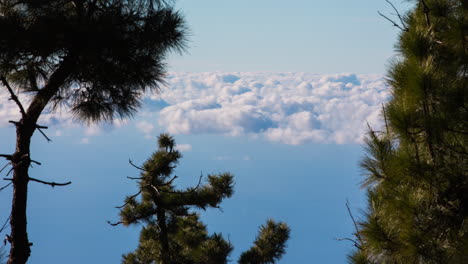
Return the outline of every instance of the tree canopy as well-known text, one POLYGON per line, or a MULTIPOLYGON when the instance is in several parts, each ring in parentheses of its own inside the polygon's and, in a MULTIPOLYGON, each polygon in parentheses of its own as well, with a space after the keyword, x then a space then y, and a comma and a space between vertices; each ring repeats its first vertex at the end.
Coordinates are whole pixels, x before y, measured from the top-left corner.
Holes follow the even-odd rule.
POLYGON ((31 243, 28 238, 26 213, 28 185, 30 181, 54 186, 67 185, 33 178, 28 174, 31 163, 41 164, 31 158, 30 147, 32 134, 37 130, 50 140, 42 130, 48 128, 37 123, 42 112, 46 110, 54 110, 62 106, 73 113, 76 119, 91 122, 131 116, 140 106, 144 92, 157 90, 163 82, 165 71, 164 59, 168 52, 184 50, 185 44, 186 28, 184 19, 167 1, 157 0, 0 0, 0 81, 18 107, 21 116, 19 120, 10 120, 16 127, 16 148, 14 154, 0 154, 9 161, 13 169, 13 177, 6 179, 13 182, 13 198, 10 224, 11 232, 8 241, 11 245, 9 264, 25 264, 29 258, 31 243))
MULTIPOLYGON (((205 225, 200 221, 198 212, 192 209, 219 208, 219 204, 226 198, 230 198, 234 191, 233 175, 229 173, 223 173, 212 175, 208 175, 206 184, 202 184, 202 177, 200 176, 198 185, 180 190, 175 188, 175 181, 178 177, 172 175, 181 156, 172 137, 167 134, 161 134, 158 138, 158 148, 141 167, 130 163, 140 171, 140 177, 128 177, 138 181, 138 193, 126 197, 124 205, 120 207, 120 222, 112 224, 119 225, 144 224, 140 237, 139 247, 133 252, 123 256, 123 264, 144 264, 148 263, 173 264, 219 264, 228 262, 228 257, 233 248, 230 242, 225 240, 220 233, 209 234, 205 225)), ((242 254, 239 261, 240 264, 261 264, 274 263, 281 258, 285 251, 286 243, 289 238, 290 229, 285 223, 268 220, 266 224, 262 226, 252 248, 242 254)))
POLYGON ((382 131, 370 130, 367 139, 367 155, 360 164, 366 173, 363 186, 367 188, 368 198, 368 208, 356 234, 357 249, 349 258, 349 263, 468 263, 468 95, 467 91, 468 71, 468 1, 450 0, 419 0, 408 14, 401 16, 401 33, 396 48, 399 54, 389 68, 388 81, 392 95, 390 102, 385 105, 383 115, 386 125, 382 131))

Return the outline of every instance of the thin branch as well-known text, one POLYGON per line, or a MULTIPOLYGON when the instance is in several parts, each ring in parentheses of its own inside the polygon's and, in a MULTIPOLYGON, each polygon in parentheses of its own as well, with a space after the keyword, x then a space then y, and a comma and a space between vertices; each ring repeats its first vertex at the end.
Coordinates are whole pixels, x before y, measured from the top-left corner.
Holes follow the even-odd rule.
POLYGON ((114 208, 120 209, 124 207, 132 200, 138 196, 142 191, 141 189, 139 192, 134 195, 131 196, 127 198, 125 203, 121 206, 117 206, 114 208))
POLYGON ((41 129, 45 127, 43 127, 36 125, 37 130, 42 134, 47 141, 47 142, 51 142, 52 140, 42 131, 43 130, 41 129))
POLYGON ((144 178, 142 177, 131 177, 127 176, 128 179, 135 180, 141 180, 144 178))
POLYGON ((381 16, 393 24, 393 26, 397 27, 398 28, 403 31, 407 32, 408 30, 408 29, 403 27, 398 24, 393 20, 384 15, 379 11, 377 11, 380 16, 381 16))
POLYGON ((7 162, 9 163, 6 163, 4 167, 1 169, 0 170, 0 174, 9 164, 10 166, 11 162, 7 162))
POLYGON ((134 167, 142 171, 146 171, 144 169, 134 164, 131 159, 129 159, 129 163, 134 167))
POLYGON ((360 250, 362 250, 362 248, 357 241, 354 240, 349 238, 335 238, 335 240, 340 241, 351 241, 354 245, 354 246, 360 250))
POLYGON ((4 76, 1 76, 0 78, 3 84, 8 90, 11 96, 11 100, 12 100, 17 104, 20 109, 20 111, 23 117, 26 117, 26 113, 24 108, 23 106, 16 95, 11 87, 4 76))
POLYGON ((394 10, 396 13, 396 14, 398 17, 402 25, 405 26, 406 32, 407 30, 407 29, 405 25, 405 23, 401 15, 398 10, 391 1, 387 0, 386 1, 387 3, 391 5, 391 6, 394 10))
POLYGON ((12 159, 12 155, 4 154, 0 154, 0 157, 2 157, 8 160, 11 160, 12 159))
POLYGON ((387 118, 384 104, 382 104, 382 110, 384 118, 386 130, 387 136, 389 132, 388 122, 387 118))
POLYGON ((110 225, 115 226, 121 225, 119 224, 125 224, 122 222, 117 222, 113 223, 109 221, 105 221, 110 225))
POLYGON ((425 15, 427 26, 430 27, 431 25, 431 23, 429 15, 430 10, 426 2, 424 1, 426 0, 421 0, 420 2, 422 3, 423 7, 423 11, 425 15))
MULTIPOLYGON (((160 192, 168 193, 173 194, 190 194, 195 192, 199 187, 200 186, 203 175, 200 175, 198 183, 194 188, 189 191, 184 192, 180 191, 170 191, 160 190, 160 192)), ((174 179, 175 178, 171 179, 174 180, 174 179)), ((154 189, 154 186, 153 187, 154 189)))
POLYGON ((47 185, 49 185, 53 187, 58 186, 63 186, 70 185, 72 182, 71 181, 64 183, 48 182, 33 178, 29 177, 29 180, 40 183, 47 185))
POLYGON ((1 191, 5 189, 12 184, 12 181, 9 182, 9 183, 4 186, 0 188, 0 192, 1 191))
POLYGON ((356 233, 354 234, 357 238, 359 241, 361 246, 363 243, 363 241, 360 235, 358 226, 356 221, 351 211, 349 204, 349 200, 346 200, 346 205, 348 213, 352 220, 356 230, 356 233))
POLYGON ((172 184, 173 181, 179 177, 176 175, 172 178, 172 179, 165 183, 157 186, 160 186, 158 187, 165 186, 172 184))
POLYGON ((7 219, 3 225, 0 229, 0 233, 4 231, 4 230, 7 226, 11 217, 11 213, 10 215, 7 219))

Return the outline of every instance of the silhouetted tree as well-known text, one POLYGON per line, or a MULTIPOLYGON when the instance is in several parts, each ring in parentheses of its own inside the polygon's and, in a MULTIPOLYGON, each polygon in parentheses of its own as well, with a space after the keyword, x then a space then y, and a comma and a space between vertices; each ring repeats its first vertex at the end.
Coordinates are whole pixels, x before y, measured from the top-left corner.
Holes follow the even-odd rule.
MULTIPOLYGON (((147 264, 151 263, 166 264, 220 264, 228 262, 228 258, 233 246, 219 234, 209 235, 205 225, 200 221, 197 213, 191 212, 191 208, 205 209, 210 208, 218 208, 223 199, 230 197, 233 193, 233 176, 229 173, 223 173, 215 175, 208 175, 208 184, 202 185, 201 175, 197 186, 178 191, 173 184, 178 176, 171 176, 181 155, 175 148, 175 143, 173 138, 165 133, 158 137, 159 148, 141 167, 131 163, 135 167, 141 171, 140 177, 130 178, 138 181, 139 191, 134 195, 127 197, 123 206, 119 207, 121 221, 112 225, 122 224, 126 225, 146 223, 141 232, 139 246, 136 251, 123 256, 123 264, 147 264)), ((266 225, 261 227, 259 234, 252 248, 242 254, 239 263, 244 264, 260 264, 275 263, 285 252, 285 245, 289 237, 289 227, 284 223, 277 223, 272 220, 268 220, 266 225)))
POLYGON ((8 264, 25 264, 29 258, 31 244, 28 239, 26 210, 27 204, 28 183, 32 181, 52 186, 67 185, 43 181, 29 176, 28 171, 32 163, 39 163, 33 160, 30 151, 31 137, 37 129, 49 140, 41 130, 46 128, 37 123, 42 112, 47 108, 54 110, 62 106, 67 106, 77 119, 92 122, 130 116, 140 105, 140 100, 145 91, 158 89, 163 80, 165 67, 163 60, 168 51, 184 49, 185 26, 182 18, 165 0, 0 0, 0 81, 18 107, 21 114, 20 120, 10 122, 16 125, 16 148, 14 154, 1 154, 12 164, 13 178, 7 179, 13 182, 13 197, 11 219, 11 248, 8 264), (20 93, 29 98, 21 102, 16 93, 20 93), (27 106, 21 103, 28 102, 27 106))
POLYGON ((384 131, 375 131, 371 129, 367 138, 367 156, 360 164, 367 174, 364 183, 368 193, 368 207, 364 220, 360 223, 357 234, 361 240, 356 250, 349 258, 349 263, 468 263, 468 48, 468 2, 456 0, 419 0, 407 15, 401 17, 401 33, 397 47, 400 56, 390 67, 388 77, 392 98, 382 111, 387 125, 384 131))

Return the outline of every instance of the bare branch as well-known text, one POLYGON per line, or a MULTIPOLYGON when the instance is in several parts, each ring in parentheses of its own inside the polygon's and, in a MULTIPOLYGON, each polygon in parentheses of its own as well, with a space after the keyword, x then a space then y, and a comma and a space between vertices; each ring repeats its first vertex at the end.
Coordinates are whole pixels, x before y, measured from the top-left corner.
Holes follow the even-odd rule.
POLYGON ((377 11, 380 16, 381 16, 393 24, 393 26, 397 27, 398 28, 403 31, 406 31, 407 33, 408 29, 403 27, 399 25, 393 20, 384 15, 379 11, 377 11))
MULTIPOLYGON (((184 192, 180 191, 170 191, 160 190, 161 192, 175 194, 190 194, 195 192, 199 187, 200 186, 203 175, 200 175, 198 183, 194 188, 189 191, 184 192)), ((171 181, 175 179, 175 177, 171 180, 171 181)), ((162 184, 161 186, 163 186, 162 184)))
POLYGON ((11 185, 12 183, 12 181, 9 182, 9 183, 4 186, 0 188, 0 192, 1 191, 5 189, 11 185))
POLYGON ((11 160, 12 159, 12 155, 4 154, 0 154, 0 157, 2 157, 8 160, 11 160))
POLYGON ((160 186, 158 187, 165 186, 172 184, 173 181, 179 177, 176 175, 172 178, 172 179, 165 183, 157 186, 160 186))
POLYGON ((11 213, 10 215, 0 229, 0 233, 4 231, 4 230, 7 226, 11 217, 11 213))
POLYGON ((387 0, 386 1, 387 3, 391 5, 391 6, 394 10, 399 19, 401 24, 405 27, 406 31, 408 30, 405 25, 405 23, 401 15, 398 10, 391 1, 387 0))
POLYGON ((42 131, 43 128, 47 128, 48 127, 44 127, 36 125, 37 130, 41 133, 48 142, 49 142, 53 141, 42 131))
POLYGON ((128 179, 135 180, 141 180, 144 178, 140 177, 131 177, 127 176, 128 179))
POLYGON ((0 168, 0 174, 9 164, 10 166, 11 162, 9 162, 6 164, 5 165, 1 170, 0 168))
POLYGON ((110 225, 115 226, 121 225, 119 224, 125 224, 122 222, 117 222, 113 223, 109 221, 105 221, 110 225))
POLYGON ((362 249, 361 245, 354 240, 349 238, 335 238, 335 240, 340 241, 351 241, 354 245, 354 246, 360 250, 362 250, 362 249))
POLYGON ((48 182, 33 178, 29 177, 29 180, 40 183, 47 185, 49 185, 53 187, 58 186, 63 186, 70 185, 72 182, 71 181, 64 183, 48 182))
POLYGON ((23 106, 16 95, 11 87, 4 76, 0 76, 0 79, 5 87, 7 88, 11 96, 11 100, 12 100, 17 104, 19 108, 23 118, 26 117, 26 113, 24 108, 23 106))
POLYGON ((142 171, 146 171, 144 169, 134 164, 131 159, 129 159, 129 163, 134 167, 142 171))
POLYGON ((125 203, 121 206, 117 206, 114 208, 120 209, 126 206, 130 201, 138 196, 142 191, 141 189, 139 192, 134 195, 131 196, 127 198, 125 203))

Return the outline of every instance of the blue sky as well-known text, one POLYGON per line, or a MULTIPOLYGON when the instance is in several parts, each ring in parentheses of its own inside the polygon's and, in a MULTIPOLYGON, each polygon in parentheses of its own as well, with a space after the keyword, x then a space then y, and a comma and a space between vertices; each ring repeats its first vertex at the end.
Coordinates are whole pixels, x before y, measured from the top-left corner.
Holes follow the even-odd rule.
MULTIPOLYGON (((31 156, 44 164, 31 169, 31 176, 45 180, 72 181, 70 186, 52 189, 48 186, 31 183, 28 208, 30 240, 34 243, 30 263, 120 263, 121 255, 136 249, 140 227, 110 227, 105 221, 118 219, 118 210, 113 207, 120 205, 126 195, 135 193, 136 185, 125 178, 139 173, 127 163, 129 158, 140 164, 156 149, 155 137, 160 133, 168 132, 174 135, 184 156, 176 172, 181 186, 195 185, 201 170, 204 175, 227 171, 234 173, 236 183, 234 196, 222 204, 223 212, 215 209, 200 213, 210 232, 222 232, 236 246, 231 258, 235 262, 239 254, 250 246, 260 225, 270 218, 287 222, 292 230, 287 252, 280 264, 311 263, 345 263, 346 254, 353 248, 348 242, 337 242, 334 238, 349 237, 354 230, 345 206, 347 198, 357 215, 365 205, 363 191, 359 189, 360 176, 359 161, 364 154, 362 144, 367 122, 376 127, 383 125, 379 113, 381 106, 389 97, 384 78, 385 66, 392 55, 398 31, 377 14, 377 10, 388 13, 394 12, 383 0, 347 1, 343 0, 311 1, 241 0, 237 1, 183 0, 176 5, 186 16, 191 32, 189 48, 186 54, 171 56, 168 60, 168 85, 160 94, 146 94, 144 106, 134 119, 88 127, 74 122, 66 109, 58 113, 44 113, 40 122, 51 127, 47 132, 54 142, 48 143, 37 133, 33 139, 31 156)), ((14 129, 6 121, 17 118, 17 111, 3 90, 0 97, 0 153, 14 152, 14 129)), ((11 188, 0 192, 0 223, 7 218, 10 206, 11 188)), ((396 1, 397 7, 404 9, 404 5, 396 1)))
MULTIPOLYGON (((341 0, 314 1, 306 0, 292 0, 288 1, 272 0, 246 0, 230 1, 208 0, 183 0, 176 3, 188 20, 192 33, 189 53, 182 56, 174 56, 170 63, 170 69, 177 71, 281 71, 286 72, 295 71, 321 73, 353 72, 358 73, 384 73, 386 61, 393 56, 393 47, 398 31, 377 14, 377 9, 386 14, 394 13, 391 7, 383 0, 361 0, 357 1, 341 0)), ((404 10, 409 6, 405 1, 397 0, 395 4, 400 10, 404 10)))

